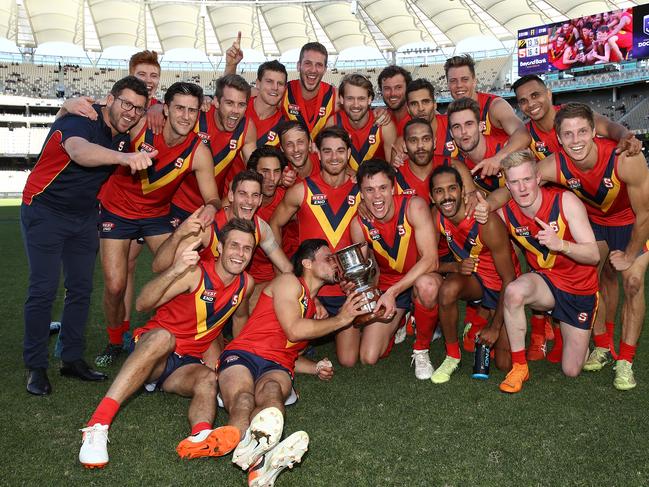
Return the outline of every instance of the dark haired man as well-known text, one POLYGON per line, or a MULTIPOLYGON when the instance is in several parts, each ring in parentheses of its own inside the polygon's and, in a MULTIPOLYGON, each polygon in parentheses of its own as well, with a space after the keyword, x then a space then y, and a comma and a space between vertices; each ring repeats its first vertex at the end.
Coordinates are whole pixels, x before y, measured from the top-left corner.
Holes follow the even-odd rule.
POLYGON ((278 127, 286 119, 281 109, 281 104, 286 90, 287 78, 287 72, 285 66, 276 60, 261 63, 258 69, 256 86, 257 90, 256 95, 250 98, 246 114, 255 125, 257 133, 257 148, 266 145, 275 146, 279 145, 278 127))
POLYGON ((291 392, 295 372, 310 373, 324 380, 330 379, 333 371, 330 363, 309 364, 309 370, 299 370, 296 365, 300 351, 304 350, 310 340, 324 336, 349 326, 354 318, 362 313, 363 298, 356 293, 350 294, 336 316, 321 320, 313 319, 315 312, 314 298, 324 284, 336 284, 337 267, 327 241, 320 239, 306 239, 301 244, 293 258, 294 274, 284 274, 275 278, 263 291, 257 305, 241 333, 227 345, 219 360, 219 385, 225 408, 229 411, 229 425, 236 427, 242 439, 233 454, 233 462, 245 470, 249 469, 248 480, 251 486, 271 485, 281 470, 300 461, 308 446, 309 436, 304 432, 296 432, 280 443, 284 421, 284 402, 291 392))
MULTIPOLYGON (((350 227, 351 238, 354 243, 367 243, 363 250, 366 255, 370 248, 379 268, 378 288, 383 293, 377 302, 377 312, 383 311, 385 322, 373 322, 365 326, 362 331, 354 329, 356 335, 349 338, 347 354, 365 364, 375 364, 386 351, 399 323, 414 300, 415 320, 419 314, 428 314, 436 305, 437 290, 442 280, 441 275, 434 273, 438 266, 437 242, 432 229, 433 221, 427 201, 417 196, 395 195, 395 171, 386 161, 370 160, 360 166, 357 177, 365 207, 371 216, 372 220, 358 216, 352 220, 350 227)), ((416 362, 416 378, 427 379, 433 372, 429 357, 429 347, 432 336, 432 326, 430 333, 420 348, 417 343, 412 357, 416 362)))
POLYGON ((355 171, 363 161, 375 158, 386 160, 390 160, 393 145, 397 138, 394 123, 390 121, 385 125, 377 125, 375 116, 371 109, 371 104, 374 98, 374 90, 371 82, 365 76, 358 74, 353 74, 344 76, 338 88, 339 99, 342 109, 331 116, 327 122, 326 127, 336 126, 345 130, 350 136, 352 142, 351 149, 351 156, 349 162, 350 168, 355 171))
POLYGON ((405 69, 399 66, 391 65, 383 69, 379 74, 377 79, 379 90, 388 109, 391 117, 396 127, 397 136, 401 136, 405 125, 410 118, 407 108, 406 101, 406 89, 408 85, 412 80, 411 74, 405 69))
POLYGON ((153 254, 174 230, 169 217, 171 199, 189 175, 195 178, 201 200, 206 206, 200 217, 204 225, 209 223, 220 206, 209 152, 192 130, 198 117, 202 100, 202 89, 193 83, 179 82, 174 84, 166 91, 163 109, 166 117, 163 133, 156 135, 143 121, 132 130, 135 135, 132 142, 133 150, 150 153, 156 151, 152 166, 134 176, 127 170, 121 169, 113 173, 100 192, 101 210, 100 217, 101 259, 104 276, 104 308, 109 342, 105 350, 96 357, 96 365, 106 367, 121 353, 124 333, 128 330, 129 322, 124 322, 125 316, 124 296, 127 288, 128 265, 132 239, 143 238, 153 254))
POLYGON ((191 458, 226 455, 235 447, 239 440, 238 430, 228 427, 212 429, 216 413, 216 376, 214 369, 219 351, 216 342, 226 322, 231 318, 236 322, 247 320, 247 300, 255 283, 244 271, 252 256, 254 245, 254 227, 250 221, 234 219, 222 228, 219 247, 220 257, 216 259, 201 260, 196 249, 201 242, 189 239, 175 258, 172 266, 144 286, 135 306, 140 311, 150 311, 157 308, 154 316, 142 327, 135 330, 131 345, 131 353, 111 386, 83 430, 83 441, 79 454, 79 461, 87 468, 104 468, 109 461, 107 449, 108 430, 122 404, 146 383, 149 390, 156 389, 192 398, 188 414, 192 434, 180 443, 176 449, 181 458, 191 458))
POLYGON ((46 372, 48 365, 48 353, 47 348, 52 305, 57 291, 62 265, 65 277, 66 296, 63 313, 61 334, 63 366, 60 373, 88 380, 104 380, 106 376, 89 369, 83 358, 85 329, 89 308, 94 267, 98 246, 97 223, 97 195, 101 187, 116 166, 124 166, 134 173, 148 168, 157 154, 125 153, 129 147, 129 138, 126 134, 141 118, 145 112, 148 94, 145 83, 130 75, 116 82, 107 98, 107 106, 94 105, 96 120, 74 115, 61 118, 55 122, 24 188, 21 210, 21 225, 29 266, 29 286, 25 309, 25 330, 23 358, 29 373, 27 389, 31 394, 46 395, 52 392, 46 372))
POLYGON ((498 152, 484 159, 473 172, 480 170, 481 177, 496 175, 500 169, 500 161, 509 153, 522 150, 528 147, 530 142, 530 135, 522 121, 517 117, 512 107, 501 97, 477 91, 477 82, 475 70, 475 62, 469 54, 448 58, 444 66, 449 91, 453 99, 470 98, 477 102, 479 107, 478 112, 479 129, 486 135, 494 134, 507 141, 506 146, 501 147, 498 152))

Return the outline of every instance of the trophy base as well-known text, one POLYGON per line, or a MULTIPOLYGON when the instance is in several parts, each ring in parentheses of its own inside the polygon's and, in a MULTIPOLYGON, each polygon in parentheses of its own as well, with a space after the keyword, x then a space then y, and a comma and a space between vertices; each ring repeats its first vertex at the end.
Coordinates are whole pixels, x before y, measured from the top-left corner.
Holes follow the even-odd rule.
POLYGON ((356 317, 353 322, 353 326, 357 328, 361 328, 371 323, 376 322, 388 323, 390 320, 385 319, 382 312, 376 313, 372 312, 356 317))

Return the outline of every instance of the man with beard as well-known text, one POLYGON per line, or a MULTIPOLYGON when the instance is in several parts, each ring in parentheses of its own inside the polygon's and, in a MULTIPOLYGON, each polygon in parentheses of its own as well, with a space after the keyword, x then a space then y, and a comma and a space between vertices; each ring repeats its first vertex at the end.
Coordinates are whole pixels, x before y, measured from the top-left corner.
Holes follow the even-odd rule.
POLYGON ((313 319, 315 314, 314 299, 323 285, 336 283, 337 267, 326 240, 308 239, 302 242, 293 258, 294 274, 284 274, 275 278, 264 290, 250 318, 240 334, 228 344, 219 361, 219 385, 225 408, 229 411, 229 425, 237 428, 241 441, 233 454, 233 462, 248 472, 249 486, 271 486, 279 472, 299 461, 307 448, 309 439, 305 432, 294 433, 280 443, 284 422, 284 402, 291 392, 295 372, 311 373, 325 380, 331 379, 333 371, 330 363, 319 367, 312 363, 310 370, 298 370, 297 364, 299 353, 307 347, 309 341, 348 327, 356 316, 364 313, 361 307, 365 299, 357 293, 349 294, 337 316, 319 320, 313 319))
MULTIPOLYGON (((320 238, 324 236, 333 252, 340 250, 352 244, 349 232, 349 226, 355 214, 358 203, 358 188, 347 172, 351 142, 348 134, 340 127, 328 127, 319 134, 316 141, 321 161, 321 170, 319 174, 307 177, 288 189, 282 201, 273 214, 270 224, 277 240, 282 238, 281 230, 296 214, 300 242, 314 238, 320 238)), ((350 328, 340 331, 336 336, 336 344, 338 359, 342 366, 353 366, 358 359, 358 346, 354 344, 358 331, 350 328)), ((345 296, 339 284, 323 286, 318 298, 330 315, 335 315, 345 301, 345 296)))
POLYGON ((282 123, 278 129, 280 146, 290 166, 296 173, 299 178, 304 179, 310 176, 316 176, 320 171, 320 161, 317 153, 310 151, 311 141, 309 137, 308 129, 302 122, 294 120, 290 120, 282 123))
POLYGON ((410 118, 406 104, 406 89, 408 85, 412 80, 411 74, 401 66, 391 65, 382 70, 377 79, 379 88, 381 92, 384 102, 396 127, 397 136, 402 136, 404 126, 410 118))
MULTIPOLYGON (((221 77, 217 80, 213 105, 208 112, 201 112, 194 130, 210 150, 213 161, 213 173, 220 196, 226 193, 226 179, 231 172, 231 177, 245 167, 244 162, 256 147, 256 128, 245 115, 250 94, 250 85, 240 76, 234 74, 221 77)), ((171 207, 171 215, 178 223, 184 220, 202 204, 195 178, 189 176, 183 183, 174 196, 171 207)))
POLYGON ((475 73, 475 62, 469 54, 448 58, 444 66, 448 86, 452 99, 470 98, 478 104, 478 112, 479 130, 486 135, 495 135, 507 142, 497 152, 486 157, 472 172, 480 171, 482 177, 497 175, 500 169, 500 162, 507 154, 527 148, 530 142, 530 135, 522 121, 517 117, 512 107, 501 97, 477 91, 477 79, 475 73))
POLYGON ((201 198, 207 208, 199 216, 203 224, 209 223, 220 205, 213 175, 213 167, 209 152, 192 130, 196 122, 202 101, 202 89, 196 84, 180 82, 173 84, 165 94, 164 110, 166 121, 162 133, 157 135, 143 123, 134 129, 135 137, 132 145, 136 150, 157 153, 152 166, 133 177, 129 170, 121 169, 113 173, 100 192, 101 209, 100 218, 101 258, 104 277, 104 308, 109 342, 106 348, 95 360, 96 364, 104 367, 110 365, 117 356, 121 354, 125 329, 124 297, 127 285, 127 273, 131 241, 142 236, 153 254, 174 230, 169 218, 170 203, 176 191, 190 174, 195 175, 201 198))
POLYGON ((464 162, 467 167, 474 175, 475 184, 481 189, 488 193, 504 185, 503 175, 498 172, 488 176, 483 173, 481 177, 477 172, 483 162, 501 151, 508 140, 504 137, 493 134, 485 134, 480 129, 480 109, 477 102, 469 98, 460 98, 450 103, 447 110, 449 128, 455 144, 459 150, 458 159, 464 162))
MULTIPOLYGON (((370 248, 379 268, 378 288, 382 293, 376 304, 376 313, 382 313, 383 321, 370 322, 361 331, 354 327, 354 341, 347 346, 356 353, 363 364, 375 364, 386 351, 399 323, 411 306, 411 301, 415 300, 415 316, 420 308, 423 313, 430 313, 436 305, 437 291, 442 281, 442 276, 434 272, 438 266, 437 241, 431 229, 433 224, 428 202, 417 196, 395 195, 395 180, 394 169, 386 161, 370 160, 360 166, 357 177, 365 207, 372 220, 358 216, 352 220, 350 227, 351 238, 354 243, 368 243, 362 248, 366 256, 370 248)), ((420 354, 427 358, 433 326, 420 354)), ((431 366, 417 374, 417 378, 424 379, 423 373, 432 374, 431 366)))
POLYGON ((491 320, 483 319, 484 323, 473 323, 481 329, 476 333, 480 342, 494 349, 496 364, 499 369, 508 371, 511 366, 510 350, 506 332, 503 328, 503 289, 516 278, 516 258, 506 229, 500 219, 490 218, 485 225, 480 225, 473 216, 466 218, 462 190, 463 183, 459 171, 449 166, 439 166, 433 172, 430 180, 431 194, 435 204, 435 228, 447 242, 455 259, 451 262, 440 262, 439 272, 447 274, 438 292, 439 316, 446 345, 446 358, 431 377, 432 382, 438 384, 447 382, 460 363, 460 352, 457 329, 458 314, 458 300, 479 301, 482 308, 486 311, 491 320))
POLYGON ((372 84, 365 76, 358 74, 352 74, 344 77, 339 86, 338 93, 343 110, 336 113, 328 120, 326 126, 337 126, 347 131, 351 138, 352 143, 349 164, 352 170, 357 171, 359 166, 366 160, 373 159, 381 159, 386 160, 391 157, 392 147, 396 139, 396 130, 393 122, 383 125, 375 125, 375 116, 371 109, 371 104, 374 98, 374 90, 372 84))
POLYGON ((311 42, 302 46, 297 64, 299 79, 290 81, 287 86, 282 106, 286 118, 290 120, 297 120, 302 122, 308 127, 311 140, 315 140, 318 134, 325 126, 328 119, 336 110, 336 87, 322 81, 327 68, 328 56, 327 48, 318 42, 311 42))
POLYGON ((35 395, 47 395, 51 393, 51 386, 46 372, 48 365, 48 340, 52 305, 56 296, 62 264, 65 277, 66 295, 62 320, 61 337, 63 366, 60 374, 91 380, 104 380, 106 376, 90 369, 83 359, 85 328, 89 310, 94 267, 98 246, 97 223, 97 193, 116 165, 129 167, 131 172, 146 170, 157 153, 123 153, 130 145, 127 133, 145 113, 148 93, 145 84, 130 75, 114 84, 105 107, 95 106, 97 120, 73 115, 55 121, 34 168, 28 178, 24 189, 21 210, 21 225, 29 266, 29 289, 24 311, 25 321, 25 333, 23 351, 24 362, 29 371, 27 391, 35 395))
POLYGON ((107 449, 108 430, 122 404, 145 384, 162 391, 192 398, 188 413, 191 435, 179 443, 176 450, 181 458, 193 458, 225 455, 235 447, 239 440, 238 430, 229 427, 212 429, 216 413, 216 375, 214 371, 219 351, 211 350, 229 318, 244 322, 247 318, 247 300, 255 283, 244 271, 250 260, 254 249, 254 227, 250 221, 233 219, 221 230, 220 258, 200 260, 196 248, 200 243, 195 240, 186 242, 170 268, 145 285, 136 303, 138 311, 150 311, 157 307, 155 315, 142 327, 135 330, 131 346, 131 353, 111 386, 83 430, 83 441, 79 454, 79 461, 87 468, 104 468, 109 460, 107 449))
POLYGON ((540 180, 535 159, 529 151, 511 154, 503 162, 503 169, 512 200, 495 215, 491 214, 488 218, 502 218, 512 238, 524 250, 527 262, 533 271, 524 274, 508 285, 504 292, 504 319, 511 347, 512 369, 500 385, 500 391, 517 394, 530 376, 525 353, 525 337, 527 326, 525 312, 526 305, 536 310, 549 312, 559 321, 564 341, 561 361, 563 373, 571 378, 577 376, 582 369, 586 356, 591 327, 597 311, 598 301, 597 264, 600 258, 596 243, 583 203, 570 192, 555 188, 539 186, 540 180))

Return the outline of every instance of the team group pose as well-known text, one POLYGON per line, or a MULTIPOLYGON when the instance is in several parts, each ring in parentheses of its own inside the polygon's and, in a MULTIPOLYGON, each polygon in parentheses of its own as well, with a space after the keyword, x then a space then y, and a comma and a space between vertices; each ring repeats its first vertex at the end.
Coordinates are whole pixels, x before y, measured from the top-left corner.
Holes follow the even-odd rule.
POLYGON ((474 61, 467 54, 447 60, 444 73, 452 99, 444 115, 438 112, 433 85, 398 66, 388 66, 377 77, 385 108, 371 108, 376 95, 372 81, 357 73, 344 76, 338 88, 322 81, 327 68, 327 49, 319 43, 306 43, 300 52, 295 81, 278 60, 261 64, 254 88, 235 72, 243 56, 238 39, 226 53, 226 73, 217 79, 211 99, 195 83, 174 82, 159 101, 155 97, 161 73, 156 54, 146 51, 133 56, 130 76, 118 81, 101 103, 83 97, 65 102, 23 191, 21 222, 29 264, 29 287, 25 310, 24 362, 29 371, 27 392, 39 396, 53 393, 48 378, 47 336, 61 266, 65 277, 66 295, 61 328, 62 375, 103 382, 107 374, 90 368, 83 357, 95 257, 99 251, 104 276, 103 305, 109 342, 94 363, 105 371, 123 354, 129 355, 83 429, 79 461, 89 469, 108 465, 108 434, 121 406, 142 387, 189 397, 189 435, 175 447, 180 458, 232 456, 232 461, 247 473, 249 486, 271 486, 281 471, 301 460, 309 445, 309 433, 299 430, 283 439, 286 405, 296 401, 295 374, 310 374, 328 383, 335 375, 331 359, 307 359, 310 340, 328 337, 335 342, 336 363, 345 368, 377 364, 403 337, 407 323, 415 322, 412 361, 416 379, 448 383, 462 361, 461 340, 467 352, 482 344, 492 350, 496 366, 506 374, 498 389, 517 394, 531 377, 528 361, 545 359, 550 317, 555 322, 553 355, 567 377, 600 370, 615 359, 614 387, 622 391, 637 387, 632 366, 644 316, 644 277, 649 261, 649 169, 631 132, 577 102, 553 107, 551 93, 540 78, 526 75, 512 86, 519 107, 529 121, 524 123, 505 99, 478 91, 474 61), (369 302, 343 276, 333 254, 356 243, 375 270, 370 279, 380 292, 375 312, 379 319, 354 327, 369 302), (134 268, 144 243, 153 254, 153 277, 139 292, 134 306, 152 317, 130 333, 134 268), (429 356, 436 326, 440 325, 446 357, 435 369, 429 356), (614 318, 618 302, 618 273, 622 283, 621 337, 618 352, 613 344, 614 318), (226 422, 216 417, 217 399, 229 414, 226 422), (459 301, 466 301, 465 325, 460 325, 459 301), (529 345, 526 309, 533 313, 529 345))

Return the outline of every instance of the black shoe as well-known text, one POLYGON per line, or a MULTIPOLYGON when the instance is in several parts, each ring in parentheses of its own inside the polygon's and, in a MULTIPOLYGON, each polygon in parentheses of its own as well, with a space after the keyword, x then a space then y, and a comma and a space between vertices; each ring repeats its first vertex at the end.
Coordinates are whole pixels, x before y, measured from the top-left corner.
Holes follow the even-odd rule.
POLYGON ((95 359, 95 365, 99 367, 107 367, 113 364, 113 363, 121 354, 123 350, 123 345, 117 345, 109 343, 106 347, 103 352, 98 355, 95 359))
POLYGON ((88 364, 83 359, 79 359, 72 362, 63 362, 59 372, 64 376, 75 377, 87 381, 102 381, 108 378, 108 376, 95 370, 89 368, 88 364))
POLYGON ((52 390, 45 368, 36 368, 34 369, 29 369, 27 385, 27 392, 34 395, 43 396, 51 394, 52 390))

